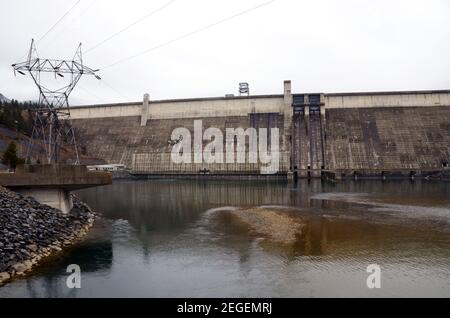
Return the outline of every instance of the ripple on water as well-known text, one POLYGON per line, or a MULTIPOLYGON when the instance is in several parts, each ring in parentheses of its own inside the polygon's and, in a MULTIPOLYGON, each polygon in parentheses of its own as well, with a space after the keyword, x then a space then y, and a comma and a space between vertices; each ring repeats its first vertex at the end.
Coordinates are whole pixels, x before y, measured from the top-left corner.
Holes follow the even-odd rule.
POLYGON ((231 211, 235 211, 239 209, 239 207, 229 206, 225 206, 227 207, 220 207, 208 209, 204 214, 205 216, 209 216, 218 212, 231 211))
POLYGON ((427 219, 432 218, 436 218, 450 222, 450 209, 445 207, 423 206, 400 204, 390 204, 372 200, 367 193, 319 193, 310 198, 313 200, 332 201, 350 203, 357 205, 361 205, 368 206, 367 211, 389 213, 399 215, 400 213, 402 217, 427 219))

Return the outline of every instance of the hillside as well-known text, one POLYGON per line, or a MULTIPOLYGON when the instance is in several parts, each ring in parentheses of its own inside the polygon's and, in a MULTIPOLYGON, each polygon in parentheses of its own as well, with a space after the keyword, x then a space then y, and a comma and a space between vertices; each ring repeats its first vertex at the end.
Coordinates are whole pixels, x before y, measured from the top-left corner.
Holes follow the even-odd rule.
POLYGON ((0 102, 10 102, 10 100, 2 94, 0 92, 0 102))
MULTIPOLYGON (((26 158, 27 150, 30 138, 30 137, 19 132, 10 129, 6 127, 0 123, 0 158, 2 157, 3 153, 6 149, 11 141, 13 141, 17 144, 18 154, 19 158, 26 158)), ((35 161, 39 160, 41 163, 45 163, 46 161, 45 151, 42 143, 35 142, 31 148, 30 152, 32 160, 35 161)), ((61 150, 60 157, 60 163, 73 163, 76 157, 74 149, 72 147, 66 146, 61 150)), ((104 161, 99 159, 82 154, 80 154, 80 158, 81 164, 87 164, 85 165, 96 164, 101 164, 105 163, 104 161)))
MULTIPOLYGON (((32 132, 33 122, 30 110, 36 104, 28 103, 20 103, 15 100, 8 100, 2 95, 0 95, 3 100, 0 101, 0 159, 1 157, 11 141, 13 141, 17 144, 18 156, 25 159, 27 154, 27 150, 32 132)), ((43 144, 37 141, 32 146, 30 150, 32 161, 46 162, 45 149, 43 144)), ((59 161, 62 163, 70 163, 74 162, 76 157, 75 151, 72 147, 68 146, 62 149, 59 161)), ((90 164, 104 163, 104 161, 84 155, 83 150, 79 150, 81 163, 90 164)))

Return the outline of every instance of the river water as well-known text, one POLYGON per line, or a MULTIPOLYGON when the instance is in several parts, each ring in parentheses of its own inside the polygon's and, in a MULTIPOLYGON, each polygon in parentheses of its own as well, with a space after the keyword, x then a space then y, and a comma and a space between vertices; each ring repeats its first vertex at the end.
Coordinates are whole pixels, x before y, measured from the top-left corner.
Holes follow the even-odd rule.
POLYGON ((450 297, 450 183, 418 181, 363 181, 332 184, 316 180, 311 182, 303 181, 296 185, 276 182, 261 182, 153 180, 149 181, 117 181, 111 186, 80 191, 78 195, 101 215, 87 238, 57 258, 42 265, 31 276, 14 281, 0 289, 0 297, 347 297, 404 297, 419 296, 450 297), (306 227, 302 236, 294 245, 272 242, 248 227, 236 225, 227 215, 233 208, 265 207, 304 220, 306 227), (81 269, 81 289, 68 289, 66 268, 69 264, 78 264, 81 269), (370 264, 378 264, 381 270, 381 289, 368 289, 366 281, 369 275, 366 270, 370 264))

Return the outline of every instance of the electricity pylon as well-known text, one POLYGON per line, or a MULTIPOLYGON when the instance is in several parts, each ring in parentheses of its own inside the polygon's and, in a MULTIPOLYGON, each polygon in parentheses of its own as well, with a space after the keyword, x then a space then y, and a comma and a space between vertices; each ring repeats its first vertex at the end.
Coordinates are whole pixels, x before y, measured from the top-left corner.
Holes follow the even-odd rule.
POLYGON ((68 98, 78 82, 83 75, 92 75, 98 80, 102 79, 95 73, 100 70, 94 70, 83 65, 81 46, 80 42, 73 60, 42 59, 38 56, 33 38, 26 62, 13 64, 14 72, 24 75, 29 73, 39 90, 39 107, 33 110, 33 120, 34 122, 32 134, 27 150, 27 160, 30 160, 30 151, 33 146, 34 140, 40 140, 44 143, 48 163, 57 163, 59 151, 62 144, 70 142, 75 149, 76 159, 75 164, 79 164, 79 160, 78 149, 74 130, 70 123, 70 111, 68 98), (48 88, 47 83, 42 83, 40 75, 43 73, 54 73, 55 77, 69 78, 69 84, 53 90, 48 88))

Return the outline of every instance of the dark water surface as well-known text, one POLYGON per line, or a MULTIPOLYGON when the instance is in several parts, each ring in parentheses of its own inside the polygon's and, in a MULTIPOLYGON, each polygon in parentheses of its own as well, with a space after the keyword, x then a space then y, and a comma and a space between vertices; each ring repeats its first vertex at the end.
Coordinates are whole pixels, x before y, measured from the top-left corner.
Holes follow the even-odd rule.
POLYGON ((450 297, 450 183, 395 181, 383 182, 373 181, 345 182, 334 185, 317 181, 295 185, 271 182, 193 181, 120 181, 106 187, 81 191, 78 195, 101 215, 88 238, 57 259, 40 266, 33 275, 16 281, 0 288, 0 297, 262 297, 334 297, 353 296, 360 297, 425 296, 450 297), (306 229, 302 238, 293 245, 267 244, 266 239, 246 228, 237 226, 223 215, 232 207, 261 207, 279 210, 287 207, 306 222, 306 229), (81 289, 70 290, 66 286, 68 264, 77 264, 82 268, 81 289), (366 267, 371 264, 379 264, 382 270, 381 289, 368 289, 366 267))

